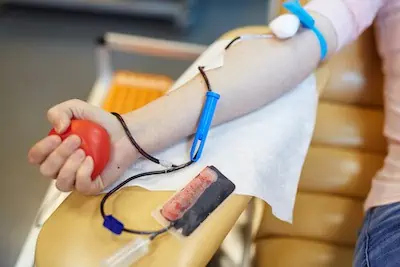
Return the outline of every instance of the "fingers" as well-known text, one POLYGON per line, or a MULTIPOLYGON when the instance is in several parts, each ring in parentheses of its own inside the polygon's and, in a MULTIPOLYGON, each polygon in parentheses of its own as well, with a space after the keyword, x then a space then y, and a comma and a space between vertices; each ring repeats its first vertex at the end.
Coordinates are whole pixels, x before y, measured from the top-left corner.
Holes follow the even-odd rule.
POLYGON ((68 127, 73 116, 73 115, 72 111, 67 109, 63 108, 62 104, 55 106, 48 110, 47 115, 47 117, 49 121, 53 126, 57 133, 63 133, 68 127))
MULTIPOLYGON (((59 136, 53 135, 45 138, 32 147, 28 154, 28 158, 31 163, 40 165, 40 171, 45 176, 53 178, 57 178, 56 185, 61 191, 71 191, 74 186, 77 191, 86 194, 92 194, 100 192, 104 189, 104 185, 100 176, 92 182, 91 175, 94 168, 93 158, 82 155, 83 151, 78 151, 81 141, 77 136, 70 136, 62 142, 59 136)), ((80 100, 75 99, 64 102, 53 107, 47 113, 48 119, 57 133, 62 134, 67 130, 71 123, 71 119, 87 119, 99 124, 111 131, 115 129, 120 129, 119 123, 112 115, 98 107, 89 104, 80 100)))
POLYGON ((91 175, 93 171, 94 167, 94 162, 92 158, 93 157, 87 156, 84 161, 79 168, 76 174, 76 182, 75 187, 80 193, 89 195, 90 194, 95 194, 100 192, 104 189, 104 185, 101 177, 100 176, 96 177, 96 179, 92 181, 91 175))
POLYGON ((33 146, 30 150, 28 154, 28 159, 31 164, 40 164, 48 157, 50 153, 54 151, 61 143, 62 142, 60 137, 55 135, 53 135, 45 138, 40 141, 33 146))
POLYGON ((104 189, 104 185, 100 176, 93 181, 91 177, 94 167, 94 162, 91 156, 86 156, 83 150, 81 149, 76 150, 71 153, 70 152, 73 147, 71 145, 72 141, 66 142, 69 138, 67 138, 48 158, 41 166, 41 171, 43 175, 50 177, 56 177, 56 186, 60 191, 69 192, 76 188, 77 191, 83 194, 95 194, 100 192, 104 189))
POLYGON ((72 191, 74 188, 76 174, 81 164, 84 160, 85 158, 85 154, 83 150, 82 149, 78 149, 69 157, 61 169, 57 177, 56 186, 60 191, 67 192, 72 191))
POLYGON ((62 103, 55 106, 48 110, 47 116, 49 121, 50 121, 57 133, 63 133, 69 126, 72 118, 74 117, 78 118, 82 118, 86 108, 91 107, 85 102, 77 99, 73 99, 62 103))
POLYGON ((104 123, 104 115, 109 115, 107 112, 99 108, 89 104, 81 100, 74 99, 62 103, 55 106, 50 109, 47 114, 48 119, 51 123, 55 129, 57 133, 62 133, 69 127, 72 118, 81 119, 87 119, 101 124, 104 123))
POLYGON ((54 178, 56 177, 61 168, 70 156, 80 147, 81 141, 79 137, 75 135, 71 135, 66 139, 52 152, 50 154, 40 166, 40 170, 43 175, 47 177, 54 178))

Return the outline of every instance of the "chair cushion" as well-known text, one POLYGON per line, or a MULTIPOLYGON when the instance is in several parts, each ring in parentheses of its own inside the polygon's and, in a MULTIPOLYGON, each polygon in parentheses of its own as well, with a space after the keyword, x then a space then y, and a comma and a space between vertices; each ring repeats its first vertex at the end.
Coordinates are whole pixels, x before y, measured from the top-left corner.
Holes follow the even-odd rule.
POLYGON ((316 124, 312 144, 361 149, 367 152, 375 152, 384 153, 386 150, 386 142, 382 134, 383 128, 383 114, 382 110, 359 107, 352 105, 347 105, 324 102, 319 103, 316 124))
MULTIPOLYGON (((138 236, 125 233, 118 236, 114 235, 102 226, 103 221, 99 210, 99 206, 103 195, 93 196, 83 196, 74 191, 59 207, 44 224, 37 241, 35 257, 35 266, 42 267, 82 267, 98 267, 103 259, 110 256, 138 236)), ((133 266, 137 267, 157 266, 168 267, 185 266, 202 267, 206 265, 220 245, 223 240, 248 204, 251 197, 247 196, 233 195, 210 215, 204 223, 188 238, 180 238, 173 234, 168 233, 155 239, 151 245, 148 255, 133 266)), ((171 197, 174 192, 150 191, 137 187, 126 187, 111 197, 105 208, 106 215, 111 213, 129 228, 147 230, 158 230, 161 226, 151 214, 171 197)))
POLYGON ((367 105, 382 106, 383 75, 381 71, 381 61, 376 51, 373 28, 370 28, 360 36, 358 40, 342 49, 339 53, 334 56, 327 62, 326 66, 330 71, 330 78, 321 96, 321 100, 326 100, 335 101, 343 103, 367 105))
POLYGON ((363 215, 363 201, 338 196, 299 192, 297 197, 294 213, 294 217, 293 224, 286 223, 277 219, 273 216, 269 207, 265 209, 264 215, 257 237, 258 239, 273 236, 283 236, 298 237, 312 239, 340 244, 355 245, 358 230, 362 223, 363 215))
POLYGON ((370 188, 371 180, 383 163, 384 156, 380 154, 366 153, 350 149, 345 149, 333 147, 325 147, 311 146, 308 152, 302 171, 299 187, 300 191, 327 193, 337 194, 345 196, 365 198, 370 188))
POLYGON ((273 238, 269 239, 256 241, 256 246, 255 267, 325 267, 352 267, 352 258, 353 252, 351 248, 332 245, 321 242, 308 240, 302 240, 290 238, 273 238))

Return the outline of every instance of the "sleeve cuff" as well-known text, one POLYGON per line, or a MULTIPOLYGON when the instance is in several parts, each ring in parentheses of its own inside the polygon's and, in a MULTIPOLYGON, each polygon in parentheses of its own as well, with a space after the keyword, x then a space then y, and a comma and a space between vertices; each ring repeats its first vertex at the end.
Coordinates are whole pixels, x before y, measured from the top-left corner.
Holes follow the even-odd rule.
POLYGON ((305 9, 319 14, 329 19, 331 23, 335 30, 337 37, 337 50, 339 50, 344 46, 357 38, 357 32, 356 27, 353 20, 353 15, 346 5, 342 0, 326 1, 328 0, 314 0, 305 5, 305 9))

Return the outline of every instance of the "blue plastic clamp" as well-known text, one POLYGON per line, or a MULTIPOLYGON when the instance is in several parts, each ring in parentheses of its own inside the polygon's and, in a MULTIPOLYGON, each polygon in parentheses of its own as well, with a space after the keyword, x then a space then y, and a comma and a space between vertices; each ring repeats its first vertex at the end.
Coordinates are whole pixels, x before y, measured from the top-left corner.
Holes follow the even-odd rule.
POLYGON ((195 162, 199 160, 202 154, 205 143, 214 115, 217 103, 220 97, 220 94, 210 91, 206 95, 206 99, 205 104, 203 108, 198 127, 192 145, 190 154, 191 160, 195 162))
POLYGON ((328 48, 327 42, 322 34, 315 26, 315 22, 311 15, 302 7, 299 1, 300 0, 292 0, 294 1, 290 1, 283 3, 283 7, 293 14, 298 17, 303 27, 307 28, 314 32, 320 44, 321 54, 321 61, 324 60, 327 54, 328 48))
POLYGON ((104 219, 103 226, 108 229, 112 232, 117 235, 120 235, 122 232, 124 228, 124 225, 117 219, 111 215, 107 215, 104 219))

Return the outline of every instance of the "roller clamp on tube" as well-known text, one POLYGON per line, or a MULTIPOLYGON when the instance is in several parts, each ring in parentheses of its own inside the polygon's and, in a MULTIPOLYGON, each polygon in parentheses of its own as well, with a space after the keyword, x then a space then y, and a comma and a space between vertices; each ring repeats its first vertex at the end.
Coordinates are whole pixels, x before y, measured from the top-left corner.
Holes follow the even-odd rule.
POLYGON ((291 13, 299 18, 300 22, 303 27, 311 30, 316 36, 320 44, 321 54, 321 61, 323 61, 327 55, 328 47, 327 43, 323 35, 318 29, 315 25, 315 22, 311 15, 302 7, 299 1, 300 0, 294 0, 292 1, 284 2, 283 7, 286 9, 291 13))

